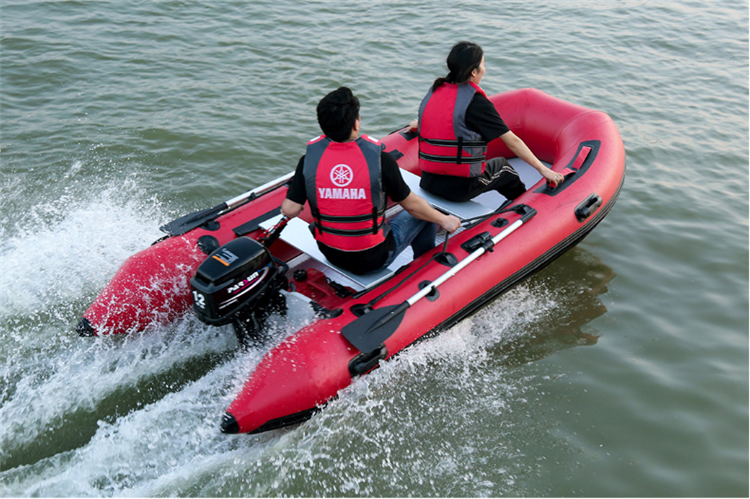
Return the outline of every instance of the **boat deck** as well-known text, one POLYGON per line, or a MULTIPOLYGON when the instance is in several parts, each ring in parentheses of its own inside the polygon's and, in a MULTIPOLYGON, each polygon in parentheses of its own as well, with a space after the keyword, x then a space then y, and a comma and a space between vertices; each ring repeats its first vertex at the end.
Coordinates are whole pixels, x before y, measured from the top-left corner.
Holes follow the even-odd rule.
MULTIPOLYGON (((305 221, 294 217, 287 226, 279 238, 304 253, 289 263, 291 273, 298 267, 316 268, 338 283, 359 291, 375 285, 387 279, 401 267, 413 260, 413 252, 409 247, 399 255, 390 266, 380 272, 364 275, 353 274, 330 263, 320 251, 305 221)), ((496 191, 486 192, 469 201, 461 203, 452 202, 426 192, 419 187, 420 177, 402 169, 402 177, 413 192, 423 198, 436 208, 453 215, 463 220, 481 216, 493 212, 507 199, 496 191)), ((541 175, 529 164, 518 158, 513 158, 508 161, 516 170, 529 189, 541 179, 541 175)), ((267 229, 274 226, 280 219, 280 215, 260 223, 262 228, 267 229)), ((403 209, 397 205, 388 210, 387 217, 389 220, 403 209)), ((445 233, 438 233, 437 245, 444 243, 445 233)))

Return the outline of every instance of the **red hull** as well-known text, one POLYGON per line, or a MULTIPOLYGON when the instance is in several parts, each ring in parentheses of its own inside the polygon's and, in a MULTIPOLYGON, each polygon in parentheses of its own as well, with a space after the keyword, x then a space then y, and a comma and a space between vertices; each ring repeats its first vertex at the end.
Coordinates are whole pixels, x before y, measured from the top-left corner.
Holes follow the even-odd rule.
MULTIPOLYGON (((537 210, 536 217, 440 287, 437 301, 421 300, 408 309, 398 329, 384 342, 388 358, 424 337, 449 327, 554 260, 590 233, 612 207, 624 181, 625 155, 622 140, 612 120, 604 113, 577 106, 530 88, 490 97, 509 126, 541 160, 552 163, 553 170, 568 174, 564 183, 553 191, 540 181, 512 204, 525 204, 537 210), (589 212, 576 209, 594 194, 601 199, 601 205, 591 203, 589 212)), ((337 318, 319 320, 289 337, 264 358, 228 409, 230 416, 223 426, 224 431, 252 432, 265 430, 302 420, 352 382, 349 363, 361 353, 341 335, 342 328, 358 318, 351 310, 353 305, 364 304, 397 284, 401 278, 389 280, 357 298, 340 298, 322 291, 311 297, 326 307, 344 310, 337 318)), ((199 236, 210 234, 223 244, 236 237, 231 229, 278 207, 286 194, 284 187, 219 218, 221 229, 211 232, 200 228, 166 240, 130 258, 84 316, 98 334, 136 330, 158 321, 172 320, 192 305, 187 282, 206 255, 194 247, 199 236)), ((419 291, 418 284, 439 278, 448 268, 434 261, 377 304, 376 308, 400 304, 419 291)), ((418 140, 409 134, 395 133, 383 139, 387 151, 393 152, 402 168, 417 174, 418 140)), ((497 218, 505 218, 511 224, 521 217, 512 212, 492 217, 450 239, 448 250, 461 260, 469 254, 460 245, 479 233, 488 232, 494 237, 505 229, 491 225, 497 218)), ((276 256, 286 261, 300 253, 283 243, 273 245, 276 256)), ((512 155, 499 139, 489 145, 488 158, 512 155)), ((414 261, 404 275, 419 267, 443 248, 438 248, 414 261)), ((312 295, 312 285, 297 290, 312 295)))

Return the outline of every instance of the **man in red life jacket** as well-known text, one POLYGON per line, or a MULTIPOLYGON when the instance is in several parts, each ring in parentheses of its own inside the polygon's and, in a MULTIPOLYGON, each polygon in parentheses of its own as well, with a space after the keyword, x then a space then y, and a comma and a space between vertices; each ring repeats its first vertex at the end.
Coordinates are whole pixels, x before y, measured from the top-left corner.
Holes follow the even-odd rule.
POLYGON ((300 160, 287 195, 281 206, 281 213, 288 217, 296 217, 302 210, 305 202, 309 201, 314 222, 311 229, 321 251, 331 263, 356 274, 364 274, 378 271, 391 263, 401 251, 411 244, 415 258, 435 247, 436 223, 451 234, 460 227, 460 219, 435 210, 423 199, 412 192, 404 182, 397 164, 390 154, 383 152, 380 142, 365 135, 360 136, 359 101, 348 88, 342 87, 325 96, 317 106, 318 121, 324 134, 308 142, 306 153, 300 160), (389 222, 385 222, 386 195, 406 210, 389 222))
POLYGON ((503 158, 485 159, 487 144, 497 138, 502 139, 512 152, 532 166, 555 187, 564 179, 563 175, 552 171, 539 161, 522 140, 510 130, 479 85, 485 71, 483 50, 478 45, 470 42, 458 42, 452 49, 447 59, 450 74, 435 81, 420 105, 419 118, 410 124, 411 129, 419 129, 420 140, 419 165, 422 170, 420 186, 427 191, 455 202, 464 202, 488 190, 496 190, 508 199, 514 199, 524 193, 526 188, 513 167, 503 158))

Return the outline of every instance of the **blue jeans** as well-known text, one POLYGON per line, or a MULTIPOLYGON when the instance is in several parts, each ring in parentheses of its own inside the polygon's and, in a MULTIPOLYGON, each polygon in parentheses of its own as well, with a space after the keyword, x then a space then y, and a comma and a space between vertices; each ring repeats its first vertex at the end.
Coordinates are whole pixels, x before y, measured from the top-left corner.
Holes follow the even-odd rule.
POLYGON ((435 247, 436 227, 434 223, 429 222, 415 218, 405 211, 404 210, 388 223, 394 236, 396 246, 395 250, 391 250, 383 267, 384 268, 391 264, 399 254, 407 248, 407 246, 411 246, 414 253, 414 258, 418 257, 435 247))

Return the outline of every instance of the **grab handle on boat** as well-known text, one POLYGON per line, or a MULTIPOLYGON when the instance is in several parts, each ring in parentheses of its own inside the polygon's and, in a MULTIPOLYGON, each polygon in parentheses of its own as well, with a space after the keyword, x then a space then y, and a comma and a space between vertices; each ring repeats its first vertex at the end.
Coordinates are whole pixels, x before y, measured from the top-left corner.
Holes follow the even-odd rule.
POLYGON ((576 217, 578 222, 582 222, 593 214, 603 203, 603 199, 599 195, 592 193, 582 202, 576 207, 575 212, 576 217))
POLYGON ((384 359, 388 356, 387 348, 381 344, 380 346, 371 352, 367 352, 361 353, 352 359, 349 364, 349 370, 352 377, 358 376, 366 373, 379 365, 380 360, 384 359))
POLYGON ((530 219, 534 217, 537 213, 536 209, 532 208, 527 205, 519 205, 514 211, 522 215, 520 220, 522 224, 527 222, 530 219))

